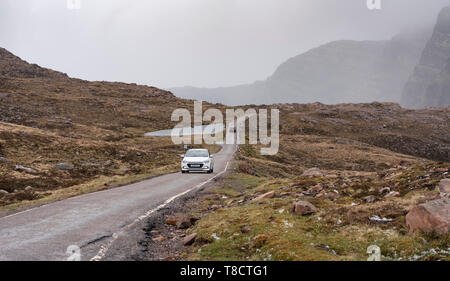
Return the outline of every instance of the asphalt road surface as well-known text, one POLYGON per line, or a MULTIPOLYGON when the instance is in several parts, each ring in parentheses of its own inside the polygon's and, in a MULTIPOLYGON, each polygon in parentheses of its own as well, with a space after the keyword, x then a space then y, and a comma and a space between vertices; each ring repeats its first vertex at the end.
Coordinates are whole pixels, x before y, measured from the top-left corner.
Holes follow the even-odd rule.
POLYGON ((169 174, 126 186, 79 196, 49 204, 23 212, 0 218, 0 260, 67 260, 68 256, 66 252, 69 246, 74 245, 81 248, 81 254, 82 260, 100 259, 107 250, 108 243, 113 243, 115 235, 132 224, 138 219, 144 219, 145 215, 157 210, 167 202, 199 186, 223 173, 232 157, 235 149, 235 145, 224 145, 222 150, 215 155, 215 170, 213 174, 169 174))

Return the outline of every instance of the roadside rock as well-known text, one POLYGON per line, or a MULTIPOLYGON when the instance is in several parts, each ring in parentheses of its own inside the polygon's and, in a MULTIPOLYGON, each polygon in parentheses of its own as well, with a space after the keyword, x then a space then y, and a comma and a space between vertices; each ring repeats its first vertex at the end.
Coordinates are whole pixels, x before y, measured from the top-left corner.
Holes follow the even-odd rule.
POLYGON ((450 230, 450 198, 443 198, 415 206, 406 216, 406 223, 408 227, 410 233, 414 232, 416 229, 420 229, 426 232, 435 232, 440 235, 448 233, 450 230))
POLYGON ((58 163, 55 167, 60 170, 65 171, 71 170, 75 167, 74 166, 72 163, 66 162, 64 163, 58 163))
POLYGON ((23 190, 27 191, 31 191, 33 188, 30 186, 28 186, 23 190))
POLYGON ((296 214, 303 215, 307 215, 312 214, 317 212, 318 210, 315 206, 310 203, 306 201, 298 201, 293 203, 292 212, 296 214))
POLYGON ((4 163, 8 162, 8 159, 4 157, 0 157, 0 163, 4 163))
POLYGON ((5 190, 1 189, 0 190, 0 194, 9 194, 9 192, 5 190))
POLYGON ((38 174, 38 171, 35 170, 31 168, 25 167, 20 165, 16 165, 15 168, 16 171, 23 172, 34 175, 38 174))
POLYGON ((180 220, 176 223, 176 227, 179 229, 185 229, 189 228, 192 224, 191 225, 191 220, 188 218, 184 218, 180 220))
POLYGON ((368 196, 367 196, 362 199, 364 199, 366 203, 372 203, 376 201, 376 197, 372 195, 368 196))
POLYGON ((325 175, 319 170, 321 169, 316 168, 312 168, 310 169, 309 169, 303 172, 302 176, 321 176, 325 175))
POLYGON ((152 239, 152 240, 156 242, 161 242, 166 240, 166 238, 162 236, 159 236, 152 239))
POLYGON ((194 242, 197 236, 197 233, 192 233, 194 234, 191 234, 187 236, 183 239, 183 243, 185 246, 192 245, 194 242))
POLYGON ((177 226, 177 223, 181 220, 174 218, 170 218, 166 219, 166 224, 174 226, 177 226))
POLYGON ((450 179, 442 179, 439 183, 439 190, 442 198, 446 197, 449 198, 450 196, 450 179))
POLYGON ((268 192, 257 197, 258 198, 253 199, 253 201, 259 201, 263 199, 269 198, 273 198, 275 196, 275 192, 273 191, 269 192, 268 192))

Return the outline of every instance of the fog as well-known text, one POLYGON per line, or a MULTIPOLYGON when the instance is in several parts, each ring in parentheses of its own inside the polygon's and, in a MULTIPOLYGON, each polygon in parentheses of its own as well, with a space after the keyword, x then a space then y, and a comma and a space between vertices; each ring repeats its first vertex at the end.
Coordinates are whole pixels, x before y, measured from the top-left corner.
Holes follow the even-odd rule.
POLYGON ((450 4, 450 0, 382 0, 382 10, 369 10, 366 6, 366 0, 135 0, 81 0, 81 10, 68 9, 66 0, 0 0, 0 45, 27 61, 67 73, 71 76, 89 80, 100 80, 133 82, 161 87, 186 86, 213 87, 234 85, 264 79, 273 73, 277 66, 285 60, 326 42, 341 39, 388 39, 402 30, 431 25, 435 22, 438 11, 444 6, 450 4))

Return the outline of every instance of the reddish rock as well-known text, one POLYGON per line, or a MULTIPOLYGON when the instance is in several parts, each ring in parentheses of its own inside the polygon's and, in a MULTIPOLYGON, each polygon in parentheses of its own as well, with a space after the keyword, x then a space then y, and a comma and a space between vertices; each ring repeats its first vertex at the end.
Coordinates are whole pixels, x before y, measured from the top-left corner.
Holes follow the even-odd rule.
POLYGON ((189 235, 185 237, 184 236, 183 243, 186 246, 193 244, 197 236, 197 233, 194 233, 189 235))
POLYGON ((315 195, 319 193, 323 190, 323 188, 321 184, 318 184, 310 188, 305 192, 308 194, 315 195))
POLYGON ((406 216, 406 223, 411 234, 415 229, 420 229, 426 232, 430 232, 434 231, 438 234, 444 234, 450 232, 450 198, 445 198, 437 200, 431 201, 426 203, 415 206, 406 216))
POLYGON ((283 197, 288 196, 292 194, 291 192, 282 192, 281 194, 280 192, 280 197, 283 197))
POLYGON ((170 218, 166 220, 166 224, 174 226, 178 225, 176 224, 181 220, 173 218, 172 218, 170 218))
POLYGON ((258 198, 253 199, 253 201, 257 201, 268 198, 273 198, 275 196, 275 192, 273 191, 269 192, 268 192, 257 197, 258 198))
POLYGON ((243 233, 247 233, 251 232, 251 227, 249 226, 242 226, 241 229, 242 234, 243 233))
POLYGON ((439 183, 439 190, 442 198, 443 197, 450 197, 450 179, 442 179, 439 183))
POLYGON ((158 236, 158 237, 151 239, 156 242, 161 242, 166 240, 166 238, 162 236, 158 236))
POLYGON ((310 203, 306 201, 298 201, 293 203, 292 212, 296 214, 303 215, 307 215, 312 214, 317 212, 317 208, 313 205, 310 203))
POLYGON ((266 242, 268 238, 268 236, 264 234, 260 234, 260 235, 255 236, 253 240, 253 246, 257 248, 262 247, 266 242))

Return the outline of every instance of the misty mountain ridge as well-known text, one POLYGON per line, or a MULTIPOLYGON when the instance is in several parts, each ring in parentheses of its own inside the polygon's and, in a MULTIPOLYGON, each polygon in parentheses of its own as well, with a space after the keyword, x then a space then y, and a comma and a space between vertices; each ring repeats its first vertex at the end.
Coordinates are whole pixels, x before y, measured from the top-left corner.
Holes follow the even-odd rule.
POLYGON ((450 54, 450 6, 443 9, 440 13, 432 35, 421 55, 420 61, 407 83, 404 90, 401 102, 404 106, 416 108, 431 106, 441 106, 450 104, 450 67, 449 62, 450 54))
POLYGON ((182 87, 168 89, 176 95, 184 98, 201 99, 212 102, 224 103, 229 105, 250 104, 264 104, 294 102, 302 103, 319 102, 330 104, 345 102, 352 102, 356 103, 378 101, 385 101, 398 102, 406 82, 419 60, 420 55, 430 35, 429 29, 402 33, 389 40, 381 41, 359 41, 345 40, 335 41, 318 47, 290 59, 280 65, 273 74, 265 80, 243 85, 210 89, 206 88, 182 87))

